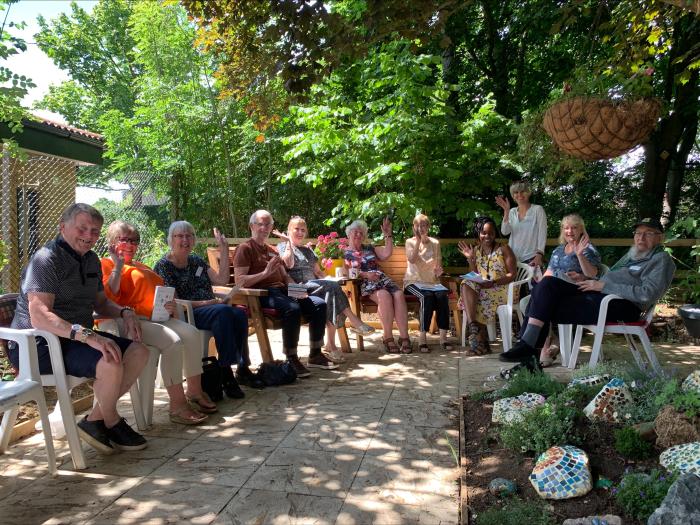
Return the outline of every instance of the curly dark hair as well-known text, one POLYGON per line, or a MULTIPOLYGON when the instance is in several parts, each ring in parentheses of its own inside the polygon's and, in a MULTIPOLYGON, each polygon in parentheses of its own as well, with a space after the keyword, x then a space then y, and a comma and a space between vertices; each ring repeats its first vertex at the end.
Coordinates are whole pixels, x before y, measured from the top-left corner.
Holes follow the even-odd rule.
POLYGON ((473 224, 473 231, 477 240, 480 234, 483 230, 484 226, 487 224, 491 224, 496 232, 496 237, 498 237, 498 230, 497 226, 495 222, 491 217, 485 216, 476 217, 473 224))

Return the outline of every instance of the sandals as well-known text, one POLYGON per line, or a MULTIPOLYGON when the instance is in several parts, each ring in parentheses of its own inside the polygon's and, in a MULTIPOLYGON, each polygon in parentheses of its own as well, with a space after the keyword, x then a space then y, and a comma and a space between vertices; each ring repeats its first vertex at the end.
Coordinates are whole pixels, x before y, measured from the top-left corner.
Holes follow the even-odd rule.
POLYGON ((186 404, 175 411, 169 411, 169 417, 171 422, 186 425, 198 425, 207 420, 208 416, 192 409, 189 405, 186 404), (189 416, 184 414, 189 410, 194 414, 189 416))
POLYGON ((399 347, 396 343, 393 337, 385 339, 382 340, 382 341, 384 345, 384 348, 387 353, 396 354, 400 353, 400 351, 401 351, 399 347))
POLYGON ((195 410, 204 414, 209 414, 216 413, 218 410, 215 404, 210 400, 208 398, 204 392, 201 397, 197 396, 187 396, 186 399, 195 410), (205 403, 211 403, 215 405, 213 406, 209 405, 205 403))
POLYGON ((354 333, 360 335, 365 336, 374 333, 375 329, 371 326, 365 323, 361 323, 360 327, 349 326, 348 329, 354 333))
POLYGON ((420 345, 419 343, 419 351, 422 353, 430 353, 431 351, 430 347, 425 343, 421 343, 420 345))
POLYGON ((324 348, 323 353, 326 357, 326 358, 334 363, 338 364, 346 362, 346 359, 339 350, 329 351, 324 348))
POLYGON ((412 348, 410 338, 401 338, 399 339, 400 343, 400 352, 404 354, 408 354, 412 353, 412 348))

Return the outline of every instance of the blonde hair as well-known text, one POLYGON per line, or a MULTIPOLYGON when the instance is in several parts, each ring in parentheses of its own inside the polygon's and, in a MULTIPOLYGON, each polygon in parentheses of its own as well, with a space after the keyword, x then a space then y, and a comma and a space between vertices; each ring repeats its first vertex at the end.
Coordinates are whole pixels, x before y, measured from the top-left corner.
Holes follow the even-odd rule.
POLYGON ((196 234, 193 226, 188 222, 183 220, 181 221, 176 221, 171 224, 168 231, 167 240, 168 246, 172 248, 172 241, 173 235, 180 232, 184 232, 191 233, 194 237, 194 244, 197 244, 196 234))
POLYGON ((109 245, 115 245, 118 241, 119 236, 123 234, 134 234, 137 242, 140 243, 140 235, 137 228, 133 225, 124 221, 118 220, 112 222, 109 226, 106 233, 106 240, 109 245))
POLYGON ((303 223, 306 228, 307 226, 307 231, 308 233, 308 229, 307 224, 304 218, 300 216, 292 216, 289 220, 287 228, 287 233, 289 233, 294 224, 298 224, 303 223))
POLYGON ((431 223, 428 216, 422 213, 418 213, 414 218, 413 221, 413 225, 414 227, 418 226, 418 224, 422 222, 427 222, 429 228, 431 223))
POLYGON ((560 227, 559 244, 565 244, 566 242, 564 230, 566 225, 568 224, 572 226, 581 226, 582 231, 582 235, 587 234, 585 223, 581 216, 575 213, 567 215, 563 217, 560 223, 560 227))
POLYGON ((527 182, 523 181, 517 181, 512 183, 510 187, 510 195, 514 198, 514 192, 523 192, 530 196, 532 192, 530 186, 527 182))

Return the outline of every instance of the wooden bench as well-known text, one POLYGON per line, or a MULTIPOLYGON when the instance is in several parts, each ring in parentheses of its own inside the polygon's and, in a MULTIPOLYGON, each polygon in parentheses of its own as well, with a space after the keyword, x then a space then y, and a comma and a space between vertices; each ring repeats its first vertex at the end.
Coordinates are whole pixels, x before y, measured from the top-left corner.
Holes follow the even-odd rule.
MULTIPOLYGON (((407 261, 404 246, 394 246, 391 256, 383 261, 378 261, 381 270, 403 289, 403 281, 407 267, 407 261)), ((344 288, 351 304, 351 308, 356 315, 361 316, 361 313, 377 313, 377 304, 368 297, 361 296, 359 279, 347 282, 344 288)), ((458 302, 457 281, 450 277, 443 277, 443 284, 450 290, 449 301, 450 311, 453 317, 458 340, 461 340, 461 331, 460 312, 458 308, 458 302)), ((421 306, 417 297, 411 294, 405 294, 408 309, 417 312, 421 306)), ((357 338, 359 350, 364 350, 363 339, 358 333, 357 338)), ((431 324, 431 332, 435 331, 435 317, 431 324)))
MULTIPOLYGON (((277 330, 282 328, 282 323, 277 310, 270 308, 263 308, 259 298, 267 295, 267 291, 263 289, 247 288, 241 288, 232 300, 233 304, 241 304, 247 307, 258 341, 263 359, 266 363, 273 360, 271 347, 267 333, 267 329, 277 330)), ((207 247, 207 254, 210 267, 218 273, 220 265, 220 248, 207 247)), ((351 347, 345 326, 338 328, 337 332, 341 343, 341 349, 345 352, 351 352, 351 347)), ((233 261, 236 247, 229 245, 229 285, 234 287, 235 283, 233 261)), ((222 287, 214 287, 215 292, 226 292, 228 288, 222 287)), ((306 323, 303 317, 301 322, 306 323)))

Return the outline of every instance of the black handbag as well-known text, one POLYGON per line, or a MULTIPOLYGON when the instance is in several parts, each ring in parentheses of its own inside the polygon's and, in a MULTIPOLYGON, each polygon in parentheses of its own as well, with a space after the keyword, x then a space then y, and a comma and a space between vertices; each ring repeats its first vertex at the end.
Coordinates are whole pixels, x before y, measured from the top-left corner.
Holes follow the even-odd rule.
POLYGON ((212 401, 217 402, 223 400, 223 380, 222 371, 217 358, 214 356, 210 356, 202 359, 203 365, 201 380, 202 388, 207 394, 212 401))
POLYGON ((267 386, 276 386, 288 384, 295 382, 297 378, 297 373, 293 366, 287 361, 281 361, 277 360, 272 362, 265 362, 260 365, 257 372, 259 379, 267 386))

